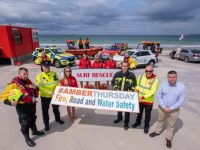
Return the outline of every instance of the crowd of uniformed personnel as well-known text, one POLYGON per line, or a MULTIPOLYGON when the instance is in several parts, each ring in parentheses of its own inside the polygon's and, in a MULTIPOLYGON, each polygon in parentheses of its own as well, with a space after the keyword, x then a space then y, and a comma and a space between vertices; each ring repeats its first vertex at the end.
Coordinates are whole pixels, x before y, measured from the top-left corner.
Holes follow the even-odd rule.
MULTIPOLYGON (((167 124, 168 122, 166 141, 166 146, 170 148, 176 121, 179 114, 179 109, 185 99, 185 86, 181 83, 177 81, 177 75, 176 71, 168 71, 168 81, 162 82, 160 87, 158 90, 158 77, 155 75, 153 66, 146 66, 144 74, 139 76, 136 78, 133 72, 129 71, 129 66, 130 64, 128 60, 124 60, 121 64, 121 70, 115 74, 111 82, 113 90, 122 91, 137 92, 139 96, 139 106, 140 112, 137 116, 136 121, 132 126, 134 128, 141 126, 143 111, 145 111, 144 126, 144 133, 148 135, 151 117, 155 94, 158 100, 159 106, 158 114, 159 116, 156 130, 150 134, 150 137, 154 137, 159 135, 163 126, 164 121, 164 117, 167 117, 167 124)), ((44 60, 41 64, 41 72, 36 76, 36 84, 29 80, 28 73, 29 73, 27 69, 22 67, 18 71, 18 75, 13 79, 9 85, 10 90, 17 89, 16 94, 14 98, 2 97, 7 93, 2 93, 0 98, 8 105, 16 106, 17 113, 19 118, 19 122, 21 126, 21 131, 28 146, 35 146, 35 142, 30 138, 29 129, 33 130, 31 134, 40 136, 44 135, 44 132, 38 130, 36 126, 36 98, 40 95, 44 128, 47 133, 50 129, 49 120, 49 115, 48 111, 55 88, 59 85, 73 87, 78 87, 76 78, 72 76, 72 70, 68 65, 64 69, 62 80, 55 72, 50 70, 50 61, 44 60), (19 100, 14 101, 16 97, 19 100)), ((91 65, 91 60, 87 56, 87 52, 79 62, 79 68, 108 68, 112 69, 117 67, 112 55, 110 55, 109 59, 103 64, 98 56, 95 56, 95 60, 91 65)), ((52 105, 55 121, 60 124, 64 124, 64 121, 60 118, 59 105, 52 105)), ((75 107, 67 107, 67 110, 69 118, 72 123, 76 118, 75 111, 75 107)), ((125 112, 124 129, 128 130, 129 126, 130 114, 129 112, 125 112)), ((123 118, 122 112, 118 112, 117 119, 112 123, 119 123, 123 118)), ((81 83, 81 87, 83 87, 83 83, 81 83)), ((96 82, 95 84, 100 84, 96 82)))

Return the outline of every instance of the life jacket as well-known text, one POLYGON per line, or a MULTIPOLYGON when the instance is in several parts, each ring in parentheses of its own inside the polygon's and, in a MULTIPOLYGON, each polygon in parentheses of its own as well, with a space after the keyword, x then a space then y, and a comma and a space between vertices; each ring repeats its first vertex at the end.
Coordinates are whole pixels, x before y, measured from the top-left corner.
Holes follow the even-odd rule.
POLYGON ((79 68, 91 68, 91 62, 89 58, 86 59, 82 58, 79 62, 79 68))
POLYGON ((88 39, 86 39, 85 42, 85 44, 90 44, 90 40, 88 39))
POLYGON ((38 97, 38 90, 36 89, 29 88, 29 85, 33 83, 29 80, 29 79, 25 81, 22 81, 18 78, 20 77, 15 77, 12 81, 12 83, 15 83, 20 87, 21 91, 23 94, 22 98, 24 103, 31 103, 33 102, 32 97, 36 97, 34 98, 38 97))
POLYGON ((19 86, 15 83, 9 83, 6 87, 2 92, 0 95, 0 100, 4 102, 4 101, 8 99, 9 93, 10 91, 14 89, 18 89, 21 90, 19 86))
POLYGON ((83 44, 83 41, 82 40, 78 40, 78 44, 81 45, 83 44))
POLYGON ((59 83, 60 82, 59 78, 55 72, 51 71, 48 73, 42 72, 38 74, 36 78, 36 82, 39 88, 40 96, 43 97, 49 98, 52 97, 53 94, 56 87, 59 83))
POLYGON ((117 66, 116 61, 112 60, 114 61, 106 60, 104 67, 105 68, 114 68, 112 69, 117 68, 117 66))
POLYGON ((154 100, 154 96, 156 92, 158 85, 158 80, 157 76, 153 74, 151 78, 147 78, 145 74, 143 75, 138 77, 137 81, 137 85, 136 90, 140 91, 139 92, 139 98, 143 98, 143 102, 141 103, 147 104, 151 104, 149 105, 153 104, 154 100))
POLYGON ((76 77, 70 76, 66 78, 61 80, 61 85, 64 86, 74 87, 78 87, 77 82, 75 78, 76 77), (65 79, 66 81, 67 79, 67 85, 66 83, 65 79))

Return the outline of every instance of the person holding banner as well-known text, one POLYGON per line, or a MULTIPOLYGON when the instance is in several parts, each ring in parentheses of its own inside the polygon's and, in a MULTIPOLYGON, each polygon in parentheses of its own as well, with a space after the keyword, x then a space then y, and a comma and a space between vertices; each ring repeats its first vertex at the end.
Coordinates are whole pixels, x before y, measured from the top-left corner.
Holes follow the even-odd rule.
MULTIPOLYGON (((113 54, 110 54, 109 57, 108 61, 107 59, 106 61, 103 68, 106 68, 109 69, 107 68, 112 69, 116 69, 117 68, 117 64, 115 60, 113 60, 113 54)), ((109 81, 107 81, 107 86, 109 86, 109 81)))
MULTIPOLYGON (((120 71, 116 73, 115 74, 111 82, 114 90, 123 91, 132 91, 132 93, 135 89, 137 83, 136 82, 136 78, 134 74, 135 73, 133 73, 129 71, 128 72, 129 67, 129 63, 127 62, 122 62, 121 65, 121 71, 120 71)), ((130 112, 125 112, 125 116, 124 127, 125 130, 128 130, 129 126, 130 114, 130 112)), ((112 122, 114 123, 120 123, 118 122, 122 121, 122 112, 118 112, 117 117, 117 119, 112 122)))
MULTIPOLYGON (((77 81, 76 81, 75 77, 72 76, 72 71, 70 67, 71 66, 66 66, 64 69, 64 75, 62 80, 61 81, 61 85, 64 86, 74 87, 78 87, 77 81)), ((73 107, 67 106, 67 110, 69 118, 72 122, 76 119, 75 112, 75 107, 73 107)))
POLYGON ((151 112, 153 107, 154 97, 155 94, 158 86, 158 79, 156 75, 154 73, 153 67, 151 66, 147 66, 145 69, 145 74, 138 77, 137 81, 137 85, 136 90, 138 92, 139 96, 139 102, 140 112, 137 116, 136 121, 132 126, 134 128, 135 128, 141 125, 142 116, 143 114, 143 110, 145 109, 144 133, 147 134, 149 131, 149 125, 151 117, 151 112))
POLYGON ((104 65, 104 68, 108 68, 115 69, 117 68, 117 64, 116 61, 113 60, 113 54, 110 54, 109 57, 108 61, 107 59, 104 65))
MULTIPOLYGON (((79 62, 79 68, 85 69, 86 68, 91 68, 91 61, 88 57, 86 50, 83 55, 83 57, 79 62)), ((82 81, 80 82, 82 89, 83 87, 83 82, 82 81)), ((88 85, 89 83, 87 80, 86 84, 88 85)))
MULTIPOLYGON (((91 68, 103 68, 103 63, 102 63, 100 58, 98 54, 95 55, 95 60, 92 65, 91 68)), ((95 81, 95 87, 99 87, 100 83, 99 81, 95 81)))
MULTIPOLYGON (((49 125, 49 114, 48 109, 49 111, 49 105, 50 105, 53 94, 56 87, 59 83, 59 78, 57 74, 55 72, 51 71, 50 70, 50 62, 46 61, 47 62, 42 62, 41 66, 41 70, 42 72, 38 74, 36 78, 36 82, 39 88, 41 100, 42 108, 43 120, 45 127, 45 131, 46 131, 50 130, 49 125)), ((64 122, 62 119, 61 121, 59 109, 59 105, 54 105, 52 104, 54 114, 56 122, 63 124, 64 122)))

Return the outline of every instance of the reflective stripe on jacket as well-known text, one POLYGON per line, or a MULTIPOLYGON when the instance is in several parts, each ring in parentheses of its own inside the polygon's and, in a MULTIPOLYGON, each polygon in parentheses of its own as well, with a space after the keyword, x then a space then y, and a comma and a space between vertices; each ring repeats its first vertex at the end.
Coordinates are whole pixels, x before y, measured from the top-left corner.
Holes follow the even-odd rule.
POLYGON ((55 72, 51 71, 49 73, 41 72, 41 73, 37 75, 36 80, 36 82, 39 88, 40 94, 41 97, 45 97, 49 98, 52 97, 53 94, 56 87, 59 83, 60 82, 59 79, 58 75, 55 72))
POLYGON ((158 85, 158 79, 154 74, 154 77, 147 79, 145 74, 143 75, 138 77, 137 81, 137 85, 136 90, 140 91, 139 92, 139 98, 143 97, 144 99, 143 103, 151 103, 151 105, 154 101, 154 96, 156 92, 158 85))

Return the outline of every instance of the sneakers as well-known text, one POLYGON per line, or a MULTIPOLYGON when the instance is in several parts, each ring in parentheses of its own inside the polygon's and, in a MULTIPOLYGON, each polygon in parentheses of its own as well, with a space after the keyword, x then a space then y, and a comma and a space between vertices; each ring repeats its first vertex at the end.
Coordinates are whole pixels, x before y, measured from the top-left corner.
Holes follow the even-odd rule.
POLYGON ((132 126, 132 128, 136 128, 141 125, 141 123, 135 122, 132 126))
POLYGON ((115 123, 115 124, 120 122, 121 121, 123 120, 118 118, 112 122, 115 123))
POLYGON ((62 120, 56 120, 56 122, 58 122, 60 124, 64 124, 64 121, 62 120))

